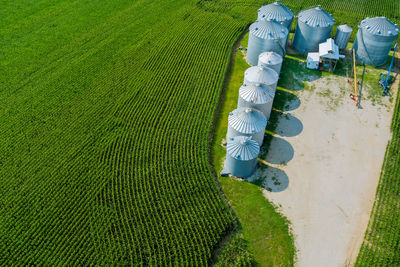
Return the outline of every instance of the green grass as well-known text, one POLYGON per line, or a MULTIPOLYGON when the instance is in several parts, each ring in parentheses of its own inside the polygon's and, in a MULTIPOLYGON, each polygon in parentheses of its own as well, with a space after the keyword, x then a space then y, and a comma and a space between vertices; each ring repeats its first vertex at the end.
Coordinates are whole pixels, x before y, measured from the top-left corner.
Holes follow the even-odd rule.
MULTIPOLYGON (((222 189, 238 220, 235 230, 225 246, 229 252, 232 243, 238 242, 242 245, 242 249, 237 258, 220 258, 216 265, 222 266, 227 265, 226 262, 240 262, 243 255, 247 256, 246 247, 251 254, 252 258, 248 257, 248 262, 254 261, 261 266, 292 266, 294 262, 295 251, 293 238, 289 230, 289 224, 285 217, 279 214, 274 206, 263 196, 261 188, 253 184, 224 177, 219 177, 219 181, 222 189)), ((230 73, 228 75, 222 100, 222 105, 218 114, 212 146, 212 161, 218 174, 222 169, 223 161, 225 157, 226 150, 221 146, 221 141, 225 138, 227 129, 227 121, 229 113, 236 108, 238 99, 238 89, 243 83, 244 72, 249 66, 244 59, 242 51, 236 49, 233 59, 230 73)), ((291 99, 294 95, 282 90, 277 93, 276 100, 273 105, 283 109, 287 99, 291 99)), ((243 47, 247 46, 248 33, 243 38, 240 43, 243 47)), ((223 252, 226 248, 222 248, 222 254, 228 254, 223 252)))

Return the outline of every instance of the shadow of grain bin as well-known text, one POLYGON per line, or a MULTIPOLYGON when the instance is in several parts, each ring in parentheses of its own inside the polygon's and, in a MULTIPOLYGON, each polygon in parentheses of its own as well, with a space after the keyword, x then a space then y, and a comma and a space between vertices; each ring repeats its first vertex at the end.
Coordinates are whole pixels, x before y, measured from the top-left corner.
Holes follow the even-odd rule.
POLYGON ((282 170, 274 167, 268 166, 265 167, 259 170, 257 177, 254 179, 249 179, 248 181, 254 184, 271 192, 281 192, 287 189, 289 184, 289 179, 286 173, 282 170))
POLYGON ((273 136, 271 140, 267 155, 265 161, 272 164, 283 165, 281 164, 286 164, 293 158, 294 154, 294 150, 291 144, 285 140, 281 138, 273 136))
POLYGON ((275 100, 274 98, 273 108, 277 109, 281 111, 291 111, 296 109, 300 106, 301 102, 300 100, 295 94, 281 90, 277 90, 275 94, 275 100))
POLYGON ((278 124, 275 130, 275 133, 283 137, 291 137, 299 135, 302 131, 303 129, 303 125, 301 121, 292 115, 288 113, 282 114, 284 113, 280 113, 278 116, 278 124))

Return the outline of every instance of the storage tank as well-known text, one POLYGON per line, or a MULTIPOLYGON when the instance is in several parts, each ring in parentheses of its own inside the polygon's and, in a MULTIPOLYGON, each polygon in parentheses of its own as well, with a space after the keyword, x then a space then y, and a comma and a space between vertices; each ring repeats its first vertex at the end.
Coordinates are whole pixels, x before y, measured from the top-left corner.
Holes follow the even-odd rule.
POLYGON ((319 48, 319 44, 326 41, 330 36, 331 31, 333 25, 335 21, 331 15, 318 6, 319 7, 312 8, 305 10, 301 11, 298 15, 298 21, 293 42, 293 48, 299 52, 303 54, 310 52, 318 52, 319 48))
POLYGON ((262 84, 266 86, 275 91, 279 77, 278 73, 274 70, 270 68, 266 67, 256 66, 254 66, 247 69, 244 74, 244 84, 262 84))
POLYGON ((264 115, 268 121, 271 112, 273 101, 275 94, 273 90, 261 84, 250 85, 244 84, 239 88, 238 108, 252 108, 261 111, 264 115))
POLYGON ((236 136, 251 136, 260 146, 262 145, 265 132, 265 128, 267 124, 267 120, 263 113, 255 109, 251 108, 237 108, 229 114, 228 119, 228 123, 227 140, 236 136))
POLYGON ((261 7, 258 11, 258 21, 266 20, 270 20, 275 21, 281 24, 287 28, 290 33, 291 26, 294 16, 294 14, 292 10, 278 2, 275 2, 261 7))
POLYGON ((260 147, 258 143, 250 137, 244 136, 237 136, 227 140, 227 151, 225 165, 225 171, 235 176, 245 178, 250 176, 256 171, 257 161, 258 155, 260 151, 260 147))
POLYGON ((361 62, 369 65, 378 66, 384 64, 391 49, 394 41, 395 41, 399 32, 398 24, 393 24, 391 21, 384 17, 376 17, 374 18, 367 18, 362 21, 358 26, 359 30, 358 29, 357 35, 353 47, 356 53, 356 59, 361 62))
POLYGON ((342 25, 339 25, 337 28, 334 40, 336 45, 338 46, 339 50, 344 50, 346 47, 350 38, 352 32, 352 28, 346 24, 342 25))
POLYGON ((272 69, 276 71, 279 77, 283 61, 283 57, 275 52, 264 52, 259 55, 258 66, 271 68, 272 69))
POLYGON ((247 60, 251 65, 256 66, 258 63, 258 56, 263 52, 270 51, 274 51, 278 53, 283 56, 286 54, 286 44, 288 36, 288 29, 284 26, 274 21, 265 21, 257 21, 250 25, 249 32, 249 36, 247 52, 247 60))

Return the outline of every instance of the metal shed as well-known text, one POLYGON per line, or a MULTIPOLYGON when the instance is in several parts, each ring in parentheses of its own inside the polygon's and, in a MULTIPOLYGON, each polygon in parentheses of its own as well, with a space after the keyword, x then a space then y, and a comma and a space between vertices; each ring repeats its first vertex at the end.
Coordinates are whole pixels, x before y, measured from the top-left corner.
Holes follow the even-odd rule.
POLYGON ((228 123, 227 140, 236 136, 251 136, 260 146, 262 145, 265 132, 265 128, 267 124, 267 120, 263 113, 255 109, 251 108, 238 108, 233 111, 229 114, 228 123))
POLYGON ((251 65, 256 66, 258 63, 258 56, 263 52, 269 51, 273 51, 283 56, 286 54, 286 45, 288 36, 288 32, 287 28, 280 24, 274 21, 265 21, 257 21, 252 24, 249 29, 249 38, 247 52, 247 60, 251 65))
POLYGON ((231 174, 235 176, 245 178, 250 176, 256 171, 257 161, 258 155, 260 151, 260 147, 257 142, 250 137, 242 136, 239 136, 228 139, 227 145, 227 149, 225 165, 225 169, 223 172, 231 174))
POLYGON ((264 52, 259 55, 258 66, 264 67, 268 67, 276 71, 279 76, 281 69, 283 61, 283 60, 282 56, 275 52, 271 51, 269 52, 264 52))
POLYGON ((275 91, 279 77, 278 73, 274 70, 270 68, 266 67, 256 66, 254 66, 249 68, 245 71, 244 78, 244 84, 262 84, 275 91))
POLYGON ((367 18, 362 21, 358 26, 359 30, 358 29, 357 35, 353 47, 356 53, 356 59, 361 62, 370 65, 376 66, 383 65, 386 61, 388 55, 399 33, 398 25, 393 23, 388 19, 384 17, 376 17, 374 18, 367 18))
POLYGON ((331 15, 318 6, 319 7, 312 8, 305 10, 301 11, 298 15, 298 22, 295 33, 293 44, 294 49, 303 54, 310 52, 318 52, 318 45, 323 42, 330 37, 330 34, 335 21, 331 15))
POLYGON ((278 2, 275 2, 261 7, 258 11, 258 19, 259 21, 266 20, 272 20, 277 22, 281 24, 287 28, 289 32, 291 27, 291 26, 294 16, 294 14, 292 10, 278 2))

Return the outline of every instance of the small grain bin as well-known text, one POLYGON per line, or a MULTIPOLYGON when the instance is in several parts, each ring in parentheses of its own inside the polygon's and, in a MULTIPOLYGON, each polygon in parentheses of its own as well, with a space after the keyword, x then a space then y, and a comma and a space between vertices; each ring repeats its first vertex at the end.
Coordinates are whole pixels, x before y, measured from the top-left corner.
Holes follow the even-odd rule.
POLYGON ((279 76, 281 69, 283 61, 283 57, 275 52, 264 52, 259 55, 258 66, 271 68, 272 69, 276 71, 279 76))
POLYGON ((275 21, 281 24, 287 28, 289 32, 291 27, 291 26, 294 16, 294 14, 292 10, 278 2, 275 2, 261 7, 258 11, 258 21, 266 20, 270 20, 275 21))
POLYGON ((383 65, 386 61, 386 59, 392 47, 393 43, 396 39, 399 32, 398 24, 393 24, 391 21, 384 17, 376 17, 374 18, 367 18, 362 21, 358 26, 359 30, 358 29, 357 35, 353 47, 356 53, 356 59, 361 62, 365 64, 376 66, 383 65))
POLYGON ((274 21, 257 21, 250 25, 249 32, 249 38, 247 52, 247 60, 251 65, 256 66, 258 63, 258 56, 263 52, 270 51, 274 51, 283 56, 286 54, 286 44, 288 36, 288 32, 287 28, 280 24, 274 21))
POLYGON ((238 108, 233 111, 229 114, 228 123, 227 140, 236 136, 251 136, 261 147, 265 132, 265 128, 267 124, 267 120, 263 113, 255 109, 249 108, 238 108))
POLYGON ((310 52, 318 52, 319 44, 326 41, 330 36, 333 25, 335 21, 331 15, 318 6, 319 7, 312 8, 305 10, 301 11, 298 15, 298 21, 293 42, 294 49, 303 54, 310 52))
POLYGON ((245 178, 250 176, 256 171, 257 161, 258 155, 260 151, 260 147, 258 143, 250 137, 244 136, 238 136, 227 140, 227 151, 225 165, 225 172, 229 173, 235 176, 245 178))
POLYGON ((274 70, 270 68, 266 67, 256 66, 254 66, 249 68, 245 71, 244 78, 244 84, 262 84, 266 86, 275 91, 279 77, 278 73, 274 70))
POLYGON ((273 90, 261 84, 250 85, 244 84, 239 88, 238 108, 252 108, 260 111, 263 113, 267 120, 269 119, 275 94, 273 90))
POLYGON ((352 28, 346 24, 342 25, 338 25, 337 29, 334 40, 336 45, 338 46, 339 50, 343 51, 346 47, 350 38, 352 32, 352 28))

